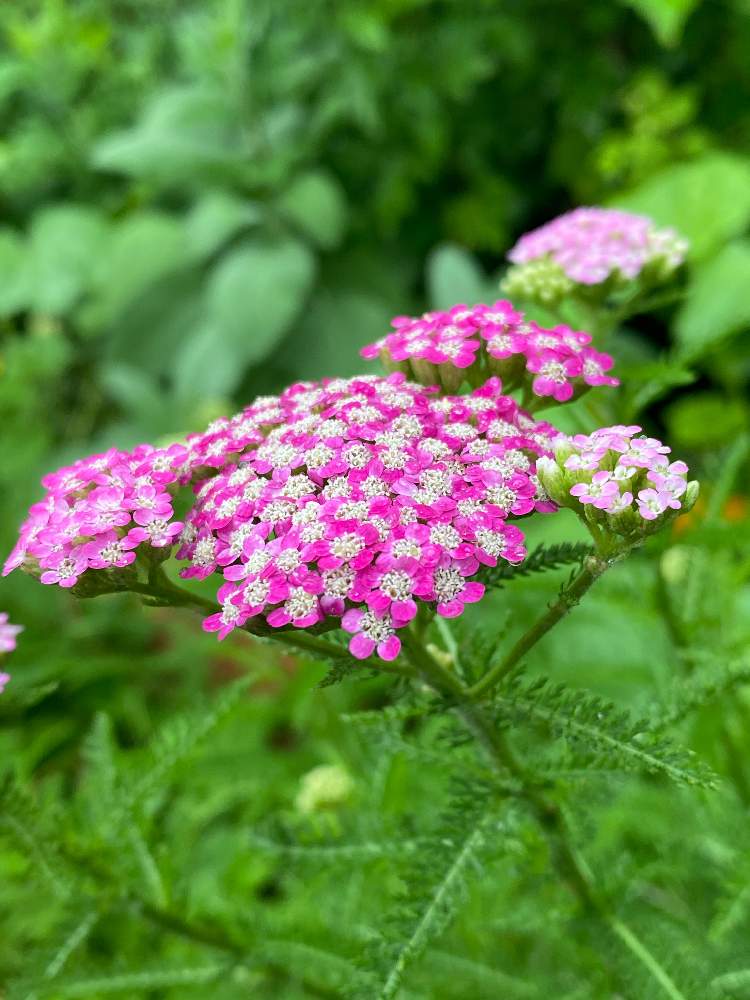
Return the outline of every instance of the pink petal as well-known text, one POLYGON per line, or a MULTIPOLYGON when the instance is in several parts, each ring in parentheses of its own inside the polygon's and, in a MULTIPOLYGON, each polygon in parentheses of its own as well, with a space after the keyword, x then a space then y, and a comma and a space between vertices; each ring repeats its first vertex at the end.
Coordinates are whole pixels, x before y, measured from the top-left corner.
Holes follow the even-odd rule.
POLYGON ((377 649, 379 657, 386 661, 392 661, 399 655, 401 648, 401 641, 395 634, 386 640, 378 644, 377 649))
POLYGON ((361 633, 356 633, 349 642, 349 649, 353 656, 358 659, 364 659, 371 656, 376 646, 375 641, 361 633))

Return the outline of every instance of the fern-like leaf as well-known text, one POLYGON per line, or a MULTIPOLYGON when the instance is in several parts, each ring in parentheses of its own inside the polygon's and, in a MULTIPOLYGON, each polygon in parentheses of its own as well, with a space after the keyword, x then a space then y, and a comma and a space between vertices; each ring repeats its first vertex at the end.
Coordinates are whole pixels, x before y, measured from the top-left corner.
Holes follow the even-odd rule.
POLYGON ((488 587, 498 587, 515 578, 558 569, 565 566, 580 564, 594 551, 590 544, 577 542, 579 543, 561 543, 549 545, 540 544, 519 564, 500 563, 496 566, 481 568, 477 578, 488 587))
POLYGON ((496 721, 503 726, 521 722, 541 724, 555 736, 564 738, 575 753, 581 753, 596 764, 602 763, 620 769, 662 774, 680 784, 715 788, 718 779, 691 751, 673 744, 651 728, 647 722, 635 720, 625 711, 597 695, 571 689, 561 684, 553 684, 546 677, 524 682, 517 674, 497 694, 494 703, 496 721))
POLYGON ((492 815, 488 790, 484 784, 462 781, 456 789, 434 835, 408 866, 403 878, 408 886, 407 901, 399 905, 385 922, 386 929, 373 957, 373 974, 379 978, 380 988, 366 994, 355 992, 353 996, 392 1000, 398 995, 408 968, 424 953, 430 942, 448 927, 467 894, 471 872, 477 863, 477 857, 484 843, 487 826, 492 815))
POLYGON ((235 708, 249 685, 250 677, 245 677, 225 688, 209 709, 199 716, 177 718, 169 721, 152 742, 150 749, 150 764, 124 794, 121 805, 125 808, 131 808, 162 786, 168 774, 179 765, 189 758, 199 745, 235 708))
POLYGON ((727 664, 714 662, 699 669, 691 676, 678 682, 668 702, 668 707, 656 717, 653 724, 655 728, 661 730, 683 721, 687 716, 713 702, 740 686, 750 683, 750 660, 744 660, 727 664))
POLYGON ((0 790, 0 832, 9 835, 34 862, 34 870, 44 878, 56 896, 62 900, 69 898, 73 891, 74 880, 64 858, 64 852, 49 828, 49 824, 29 792, 13 781, 9 779, 0 790))
POLYGON ((89 997, 93 998, 120 993, 131 998, 144 992, 176 987, 205 986, 228 974, 235 964, 226 962, 202 965, 200 966, 162 967, 98 973, 47 982, 41 981, 31 983, 18 981, 12 984, 6 1000, 42 1000, 46 997, 53 997, 57 1000, 70 1000, 89 997))

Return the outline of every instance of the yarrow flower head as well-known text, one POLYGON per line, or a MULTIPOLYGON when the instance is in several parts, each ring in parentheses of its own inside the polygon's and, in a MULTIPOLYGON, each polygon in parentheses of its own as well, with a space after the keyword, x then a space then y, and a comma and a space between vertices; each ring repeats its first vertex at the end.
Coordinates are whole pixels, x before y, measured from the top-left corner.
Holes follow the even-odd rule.
POLYGON ((661 528, 681 511, 689 511, 696 501, 699 487, 697 481, 687 481, 688 467, 683 461, 671 461, 669 456, 671 449, 658 440, 645 436, 638 425, 619 425, 600 429, 589 435, 559 436, 554 443, 554 458, 541 457, 537 463, 537 475, 550 496, 560 505, 574 509, 589 524, 630 543, 661 528))
POLYGON ((387 378, 371 376, 294 385, 272 400, 261 400, 206 435, 187 440, 187 448, 200 464, 208 453, 233 457, 215 475, 195 482, 196 503, 186 517, 178 557, 187 561, 182 577, 222 576, 218 594, 221 610, 205 619, 204 627, 222 637, 250 622, 269 628, 310 628, 332 619, 351 634, 349 649, 355 657, 393 659, 402 647, 398 633, 417 613, 419 603, 429 605, 443 616, 455 616, 483 596, 484 587, 472 578, 482 566, 524 559, 524 536, 513 520, 535 510, 555 510, 533 475, 538 456, 549 454, 554 428, 534 420, 501 391, 497 378, 465 397, 441 397, 395 373, 387 378))
POLYGON ((615 286, 641 278, 645 284, 654 284, 666 279, 684 262, 689 244, 671 228, 658 228, 650 218, 619 210, 594 207, 581 207, 562 215, 542 226, 523 235, 507 255, 514 265, 504 279, 503 287, 508 294, 552 304, 571 292, 575 286, 600 286, 606 283, 615 286))
POLYGON ((389 370, 398 369, 425 385, 441 385, 446 392, 455 392, 465 380, 477 386, 490 376, 499 376, 506 392, 522 386, 529 400, 561 403, 576 398, 593 386, 620 384, 608 373, 613 364, 612 358, 590 347, 591 336, 562 324, 548 329, 529 321, 505 299, 491 305, 455 306, 447 311, 429 312, 417 318, 399 317, 393 320, 394 331, 379 341, 364 348, 360 354, 367 359, 380 358, 389 370))
POLYGON ((39 576, 42 582, 72 589, 86 576, 86 585, 91 593, 122 589, 128 577, 127 570, 136 559, 136 549, 168 550, 183 527, 175 518, 172 503, 174 490, 184 473, 189 451, 180 444, 161 450, 144 443, 129 453, 115 449, 85 458, 44 477, 41 484, 48 490, 43 500, 33 505, 20 531, 19 541, 5 563, 3 576, 21 566, 39 576), (88 570, 102 571, 93 579, 88 570))
MULTIPOLYGON (((0 657, 13 651, 16 647, 16 639, 18 634, 23 630, 23 626, 10 624, 8 614, 3 611, 0 615, 0 657)), ((9 674, 4 672, 0 671, 0 693, 1 695, 11 678, 9 674)))

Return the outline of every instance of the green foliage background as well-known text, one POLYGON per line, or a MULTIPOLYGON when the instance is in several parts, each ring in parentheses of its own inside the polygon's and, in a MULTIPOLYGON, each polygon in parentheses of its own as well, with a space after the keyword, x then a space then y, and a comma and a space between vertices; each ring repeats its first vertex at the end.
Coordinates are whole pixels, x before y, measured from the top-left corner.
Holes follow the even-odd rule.
MULTIPOLYGON (((608 3, 469 0, 7 0, 0 8, 0 543, 6 552, 43 472, 86 452, 182 434, 296 379, 357 373, 359 347, 383 334, 393 314, 495 296, 504 253, 521 232, 579 203, 613 204, 646 212, 690 237, 693 248, 682 300, 630 325, 611 346, 624 380, 619 413, 663 434, 704 482, 704 495, 689 524, 616 569, 530 659, 529 667, 668 726, 718 773, 716 790, 672 789, 658 774, 633 779, 610 761, 581 761, 578 735, 555 723, 546 742, 533 726, 523 739, 542 753, 592 868, 680 987, 673 995, 576 903, 552 872, 545 841, 513 796, 488 820, 480 765, 438 718, 358 715, 395 702, 394 682, 360 677, 320 690, 326 667, 283 656, 242 636, 219 647, 186 612, 141 609, 128 597, 81 602, 16 575, 0 583, 0 607, 27 628, 6 668, 15 676, 0 704, 0 996, 9 998, 126 997, 398 997, 402 999, 750 997, 750 705, 742 687, 750 669, 750 528, 747 491, 750 352, 750 8, 746 0, 634 0, 608 3), (298 798, 305 774, 322 763, 342 766, 353 782, 340 802, 306 812, 298 798), (406 948, 409 970, 399 993, 380 993, 406 948)), ((566 568, 506 580, 457 633, 460 649, 518 631, 556 593, 566 568)), ((577 540, 576 526, 563 515, 538 528, 531 541, 577 540)), ((539 720, 528 706, 504 725, 539 720)))

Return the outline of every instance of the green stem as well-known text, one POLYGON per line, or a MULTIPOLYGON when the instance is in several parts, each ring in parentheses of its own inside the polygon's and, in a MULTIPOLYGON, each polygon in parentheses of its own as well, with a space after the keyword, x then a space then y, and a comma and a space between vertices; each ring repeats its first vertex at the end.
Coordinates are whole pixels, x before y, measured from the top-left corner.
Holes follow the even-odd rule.
POLYGON ((607 921, 613 931, 631 952, 651 974, 661 987, 670 1000, 688 1000, 656 958, 628 926, 613 914, 608 914, 607 921))
POLYGON ((505 656, 498 660, 468 692, 471 699, 479 699, 488 694, 521 660, 572 608, 578 604, 585 593, 606 570, 612 562, 599 556, 590 556, 585 561, 580 571, 570 584, 561 590, 560 595, 541 618, 522 636, 505 656))
MULTIPOLYGON (((351 661, 352 657, 347 649, 299 630, 290 631, 266 629, 261 626, 248 623, 242 629, 249 634, 259 638, 271 640, 319 658, 351 661)), ((164 573, 160 566, 151 573, 149 583, 134 583, 129 585, 132 591, 141 595, 153 598, 170 606, 187 607, 192 606, 213 614, 222 609, 217 603, 194 593, 173 583, 164 573)), ((388 663, 379 659, 369 658, 358 662, 362 667, 413 679, 415 673, 405 664, 388 663)))

